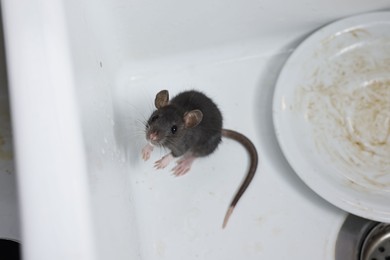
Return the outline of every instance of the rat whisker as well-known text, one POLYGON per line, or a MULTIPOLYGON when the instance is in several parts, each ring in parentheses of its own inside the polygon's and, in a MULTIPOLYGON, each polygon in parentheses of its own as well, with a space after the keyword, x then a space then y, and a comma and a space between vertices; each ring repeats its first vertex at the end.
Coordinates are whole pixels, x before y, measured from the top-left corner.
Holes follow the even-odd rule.
POLYGON ((140 137, 144 138, 145 136, 145 132, 141 130, 137 130, 139 131, 124 131, 116 134, 116 135, 118 138, 127 140, 132 139, 139 139, 140 137))

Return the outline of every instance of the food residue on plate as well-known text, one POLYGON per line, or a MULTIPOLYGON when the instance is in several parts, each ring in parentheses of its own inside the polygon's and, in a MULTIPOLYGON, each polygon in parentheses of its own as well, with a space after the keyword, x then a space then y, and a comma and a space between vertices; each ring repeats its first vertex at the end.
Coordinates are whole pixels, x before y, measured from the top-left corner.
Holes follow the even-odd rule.
POLYGON ((333 46, 327 41, 326 51, 330 54, 315 55, 316 58, 323 59, 319 61, 319 67, 314 67, 307 71, 307 84, 300 86, 296 92, 295 106, 303 113, 306 121, 309 125, 317 148, 320 153, 329 157, 346 180, 373 190, 390 191, 390 39, 367 39, 350 48, 342 44, 335 39, 333 46))

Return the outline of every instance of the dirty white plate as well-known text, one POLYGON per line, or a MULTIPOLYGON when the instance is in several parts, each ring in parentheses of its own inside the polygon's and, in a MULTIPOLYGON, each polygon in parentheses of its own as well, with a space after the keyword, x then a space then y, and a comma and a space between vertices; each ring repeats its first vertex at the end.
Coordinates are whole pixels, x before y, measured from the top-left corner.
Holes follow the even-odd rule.
POLYGON ((273 106, 273 117, 277 138, 287 159, 300 178, 320 196, 342 209, 359 216, 379 221, 390 222, 390 11, 356 16, 335 22, 319 30, 306 39, 294 52, 286 63, 279 77, 276 87, 273 106))

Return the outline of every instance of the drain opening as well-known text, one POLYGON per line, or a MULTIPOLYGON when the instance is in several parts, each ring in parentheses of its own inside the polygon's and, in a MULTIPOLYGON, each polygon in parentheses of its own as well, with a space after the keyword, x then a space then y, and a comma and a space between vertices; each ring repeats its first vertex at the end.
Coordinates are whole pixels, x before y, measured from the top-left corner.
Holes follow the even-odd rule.
POLYGON ((390 224, 380 223, 373 228, 367 235, 364 239, 361 251, 361 255, 360 260, 390 260, 390 224))
POLYGON ((17 242, 12 240, 6 239, 0 239, 0 259, 9 260, 19 260, 21 259, 20 254, 20 244, 17 242))

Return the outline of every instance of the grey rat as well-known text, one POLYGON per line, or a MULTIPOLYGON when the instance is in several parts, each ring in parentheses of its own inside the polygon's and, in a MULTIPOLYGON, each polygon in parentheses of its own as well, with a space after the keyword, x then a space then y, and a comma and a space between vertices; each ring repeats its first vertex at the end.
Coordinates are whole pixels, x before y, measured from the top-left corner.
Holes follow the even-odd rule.
POLYGON ((199 157, 203 157, 213 153, 221 141, 221 136, 236 140, 248 150, 250 157, 250 166, 247 175, 233 199, 225 216, 223 224, 224 228, 237 203, 254 177, 257 167, 258 161, 258 157, 256 149, 252 142, 242 134, 235 131, 222 128, 222 115, 216 104, 208 97, 203 93, 193 90, 180 93, 170 100, 168 90, 162 90, 156 95, 155 102, 156 109, 151 115, 146 124, 146 138, 148 143, 142 150, 142 154, 144 161, 149 159, 154 146, 166 147, 171 151, 159 160, 155 162, 155 168, 160 169, 165 168, 174 158, 181 157, 177 162, 177 164, 172 170, 175 176, 179 176, 183 175, 189 171, 194 160, 199 157))

